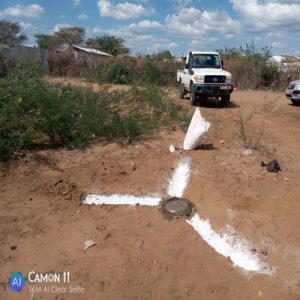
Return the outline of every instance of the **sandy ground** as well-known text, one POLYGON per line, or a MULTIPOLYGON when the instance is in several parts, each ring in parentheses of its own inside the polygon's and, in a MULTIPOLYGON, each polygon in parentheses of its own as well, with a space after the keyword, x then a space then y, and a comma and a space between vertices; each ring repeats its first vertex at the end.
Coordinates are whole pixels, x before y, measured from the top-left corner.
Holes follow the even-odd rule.
MULTIPOLYGON (((200 148, 192 152, 170 154, 168 148, 170 144, 181 145, 185 135, 180 129, 168 128, 141 138, 128 145, 100 142, 84 150, 45 150, 27 154, 25 158, 1 165, 0 208, 0 298, 4 300, 17 299, 234 299, 300 299, 300 236, 299 223, 300 207, 299 203, 300 151, 300 107, 292 106, 282 93, 250 91, 238 91, 233 94, 233 104, 231 108, 221 108, 212 101, 201 108, 201 113, 213 124, 200 148), (209 220, 217 232, 229 224, 241 235, 251 242, 264 261, 276 268, 276 276, 249 274, 231 264, 230 260, 218 254, 200 238, 198 234, 182 219, 166 220, 157 207, 91 206, 81 204, 82 196, 87 193, 110 194, 115 193, 139 195, 158 193, 163 197, 167 197, 166 190, 169 179, 179 160, 187 155, 192 158, 192 176, 184 194, 186 198, 192 201, 201 217, 209 220), (70 284, 40 283, 28 284, 20 294, 12 293, 5 284, 13 271, 45 273, 71 272, 70 284), (246 138, 257 138, 263 129, 263 135, 252 155, 242 155, 245 146, 240 137, 241 127, 241 117, 245 122, 246 138), (85 289, 84 293, 42 292, 30 293, 30 289, 46 286, 75 287, 79 286, 85 289), (260 167, 261 160, 268 161, 277 157, 283 171, 275 175, 260 167), (84 241, 94 239, 96 245, 84 251, 84 241)), ((188 99, 179 100, 175 88, 168 91, 174 102, 190 107, 188 99)))

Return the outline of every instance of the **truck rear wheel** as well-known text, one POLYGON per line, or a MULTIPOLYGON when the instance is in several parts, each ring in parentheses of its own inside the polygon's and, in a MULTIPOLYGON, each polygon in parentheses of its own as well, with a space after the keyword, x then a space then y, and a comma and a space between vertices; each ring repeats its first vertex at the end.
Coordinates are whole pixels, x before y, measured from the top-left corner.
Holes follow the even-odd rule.
POLYGON ((185 91, 184 84, 181 82, 180 81, 179 88, 179 95, 180 99, 184 99, 185 94, 186 92, 185 91))

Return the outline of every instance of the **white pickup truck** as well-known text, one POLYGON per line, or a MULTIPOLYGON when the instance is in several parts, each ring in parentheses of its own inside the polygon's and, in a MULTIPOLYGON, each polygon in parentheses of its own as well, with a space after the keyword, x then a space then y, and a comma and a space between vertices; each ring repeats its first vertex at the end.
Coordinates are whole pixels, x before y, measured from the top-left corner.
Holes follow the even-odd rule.
POLYGON ((216 52, 194 52, 194 51, 187 54, 185 65, 185 70, 177 70, 177 82, 179 83, 180 91, 180 98, 183 99, 186 93, 189 92, 191 104, 194 105, 199 101, 200 103, 209 97, 213 97, 217 99, 221 98, 223 105, 227 107, 230 101, 230 96, 233 91, 232 77, 231 74, 223 69, 223 64, 218 53, 216 52))

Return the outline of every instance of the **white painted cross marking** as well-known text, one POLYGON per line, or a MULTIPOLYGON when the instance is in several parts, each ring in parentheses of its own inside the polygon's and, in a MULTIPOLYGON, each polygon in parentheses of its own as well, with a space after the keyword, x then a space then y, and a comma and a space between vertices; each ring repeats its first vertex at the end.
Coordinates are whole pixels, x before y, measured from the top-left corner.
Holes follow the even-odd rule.
MULTIPOLYGON (((195 214, 192 218, 185 221, 201 236, 203 240, 220 254, 231 259, 234 266, 238 266, 246 271, 250 271, 264 274, 273 275, 275 271, 260 259, 258 255, 251 252, 251 244, 242 237, 241 237, 232 229, 228 229, 220 234, 214 231, 211 226, 209 220, 204 220, 200 218, 199 214, 195 214)), ((83 203, 99 205, 103 204, 112 205, 136 205, 157 206, 160 204, 161 198, 148 196, 142 197, 138 197, 131 195, 123 195, 115 194, 108 196, 102 195, 88 194, 83 203)), ((191 159, 187 157, 180 161, 171 178, 167 190, 168 194, 172 197, 182 197, 184 191, 188 183, 191 171, 191 159)))

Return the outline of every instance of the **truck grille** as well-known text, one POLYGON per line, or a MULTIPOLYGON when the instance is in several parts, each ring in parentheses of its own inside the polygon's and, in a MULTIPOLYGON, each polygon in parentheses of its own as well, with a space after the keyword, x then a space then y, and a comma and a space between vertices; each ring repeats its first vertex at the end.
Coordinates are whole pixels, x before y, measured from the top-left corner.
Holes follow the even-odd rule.
POLYGON ((212 75, 208 75, 204 77, 204 83, 226 83, 226 76, 222 76, 218 75, 216 76, 212 75))

